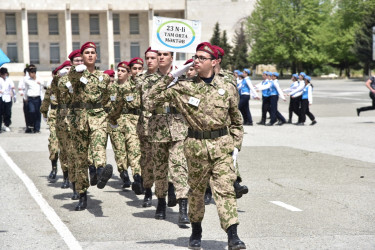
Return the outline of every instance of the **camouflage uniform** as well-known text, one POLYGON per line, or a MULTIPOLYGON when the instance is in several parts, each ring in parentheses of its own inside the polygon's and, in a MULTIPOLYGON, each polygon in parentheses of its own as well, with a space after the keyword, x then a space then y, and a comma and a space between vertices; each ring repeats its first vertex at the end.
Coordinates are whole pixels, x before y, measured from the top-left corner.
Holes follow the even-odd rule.
MULTIPOLYGON (((183 116, 177 111, 175 107, 167 102, 164 103, 158 103, 153 111, 153 115, 149 118, 149 139, 152 144, 152 151, 154 168, 155 188, 155 193, 158 198, 166 198, 168 187, 168 171, 170 174, 172 184, 173 183, 176 190, 176 199, 186 199, 189 188, 187 181, 187 165, 184 153, 184 141, 187 135, 187 124, 183 116)), ((160 72, 150 75, 147 79, 147 83, 149 87, 160 81, 163 77, 160 72)), ((145 106, 150 106, 154 99, 147 94, 143 98, 145 101, 145 106)))
POLYGON ((69 106, 71 101, 71 94, 66 84, 69 80, 67 76, 63 76, 57 81, 53 81, 51 85, 54 93, 56 93, 56 98, 58 105, 56 123, 56 130, 59 143, 60 153, 60 162, 62 167, 68 170, 69 175, 69 179, 72 183, 76 181, 74 164, 74 150, 72 145, 71 136, 71 128, 70 121, 72 116, 72 112, 69 106))
POLYGON ((109 120, 116 124, 122 125, 120 127, 124 135, 127 159, 126 170, 129 165, 132 171, 133 176, 137 174, 141 175, 140 159, 141 155, 140 146, 140 141, 137 132, 137 125, 139 120, 139 116, 141 112, 140 107, 140 95, 139 91, 136 87, 136 83, 131 79, 120 85, 122 85, 116 99, 116 103, 113 108, 109 116, 109 120), (121 118, 116 122, 114 121, 118 119, 119 116, 121 118))
POLYGON ((97 168, 105 166, 106 162, 107 128, 107 115, 103 107, 102 103, 107 103, 109 99, 108 84, 109 86, 109 76, 97 70, 91 74, 87 69, 80 73, 75 71, 75 66, 72 66, 68 76, 73 88, 72 102, 71 106, 73 110, 72 123, 72 139, 74 142, 75 154, 76 179, 77 177, 76 187, 77 191, 82 194, 87 190, 90 185, 88 178, 88 148, 90 148, 95 166, 97 168))
MULTIPOLYGON (((59 145, 56 133, 56 120, 57 102, 55 94, 56 93, 52 91, 51 84, 47 89, 42 103, 40 109, 40 111, 46 119, 48 117, 48 119, 47 123, 49 126, 50 134, 48 140, 49 142, 48 147, 50 155, 49 158, 51 161, 56 160, 58 159, 59 147, 59 145), (50 111, 49 109, 50 106, 50 111)), ((67 171, 66 166, 61 165, 63 171, 67 171)), ((58 77, 54 77, 53 81, 58 81, 58 77)))
MULTIPOLYGON (((167 76, 150 90, 150 98, 154 100, 155 104, 149 103, 155 105, 168 101, 173 102, 185 117, 189 125, 189 134, 184 144, 184 150, 188 163, 190 191, 189 196, 189 218, 192 223, 202 222, 205 210, 204 199, 204 195, 208 180, 210 181, 214 199, 216 203, 221 225, 225 232, 232 224, 239 224, 238 218, 237 207, 233 183, 236 179, 231 153, 235 147, 240 150, 243 136, 242 117, 238 109, 237 99, 234 97, 237 90, 223 74, 216 74, 211 83, 207 84, 198 77, 188 80, 180 82, 168 89, 166 88, 172 79, 167 76), (199 103, 195 102, 199 99, 199 103)), ((150 110, 155 106, 148 106, 150 110)))

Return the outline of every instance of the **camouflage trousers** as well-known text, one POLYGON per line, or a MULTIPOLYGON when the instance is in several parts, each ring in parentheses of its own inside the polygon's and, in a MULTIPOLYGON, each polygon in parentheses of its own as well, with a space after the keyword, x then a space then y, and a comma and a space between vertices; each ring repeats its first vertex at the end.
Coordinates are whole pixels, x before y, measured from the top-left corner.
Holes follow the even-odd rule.
POLYGON ((140 137, 141 154, 140 161, 141 170, 144 188, 150 188, 153 186, 154 180, 154 170, 152 159, 153 159, 152 154, 152 144, 148 141, 148 137, 144 136, 145 137, 140 137))
POLYGON ((74 110, 74 115, 71 124, 72 132, 71 134, 74 147, 74 160, 75 170, 76 188, 77 192, 82 193, 86 191, 90 185, 88 177, 88 167, 89 157, 92 157, 93 162, 96 168, 105 166, 106 164, 107 128, 106 115, 104 111, 100 112, 94 112, 91 110, 74 110), (91 155, 89 156, 89 146, 91 155))
POLYGON ((204 196, 208 181, 209 182, 216 205, 222 229, 226 231, 228 227, 234 224, 239 224, 237 209, 237 204, 233 184, 237 177, 234 169, 233 168, 233 160, 231 154, 222 154, 221 157, 215 159, 211 159, 207 150, 201 140, 189 138, 185 142, 184 147, 185 155, 187 159, 189 175, 188 176, 188 182, 190 186, 189 201, 188 199, 189 209, 188 215, 191 222, 200 222, 203 220, 205 211, 204 196))
POLYGON ((117 166, 118 172, 123 172, 121 171, 127 170, 127 157, 125 143, 125 138, 124 133, 119 129, 121 128, 114 128, 116 129, 111 128, 109 124, 108 125, 108 133, 112 146, 114 153, 115 159, 117 166))
POLYGON ((152 152, 154 169, 155 187, 155 193, 158 198, 165 198, 167 194, 168 186, 168 171, 170 174, 170 180, 174 185, 176 192, 176 199, 187 198, 189 187, 187 181, 187 166, 186 159, 184 153, 184 142, 182 139, 181 141, 171 142, 152 142, 152 152))
POLYGON ((58 112, 56 122, 56 132, 58 139, 59 146, 60 152, 60 161, 61 167, 63 171, 68 171, 69 179, 71 182, 75 182, 75 168, 74 170, 73 148, 71 138, 71 131, 69 123, 69 119, 68 116, 71 115, 69 109, 60 109, 58 112))
POLYGON ((58 159, 59 147, 58 139, 56 133, 56 110, 50 110, 48 116, 48 122, 50 134, 49 133, 48 144, 49 154, 50 154, 49 158, 52 162, 52 160, 56 160, 58 159))
POLYGON ((124 132, 124 141, 126 149, 127 160, 126 169, 130 166, 133 175, 137 174, 141 175, 141 167, 140 163, 141 153, 141 149, 139 137, 137 133, 137 124, 140 116, 131 114, 126 114, 125 117, 125 121, 124 126, 120 126, 122 131, 124 132))

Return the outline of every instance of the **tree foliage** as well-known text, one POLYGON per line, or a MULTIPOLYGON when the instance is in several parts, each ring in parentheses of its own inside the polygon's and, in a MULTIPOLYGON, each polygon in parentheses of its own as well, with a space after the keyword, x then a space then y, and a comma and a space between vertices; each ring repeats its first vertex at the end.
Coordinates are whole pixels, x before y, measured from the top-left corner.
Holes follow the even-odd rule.
POLYGON ((220 47, 225 51, 225 55, 221 63, 221 67, 224 69, 228 69, 231 64, 232 60, 231 50, 232 48, 228 42, 227 34, 225 29, 221 35, 220 26, 218 22, 215 25, 212 37, 211 36, 210 43, 212 44, 220 47))

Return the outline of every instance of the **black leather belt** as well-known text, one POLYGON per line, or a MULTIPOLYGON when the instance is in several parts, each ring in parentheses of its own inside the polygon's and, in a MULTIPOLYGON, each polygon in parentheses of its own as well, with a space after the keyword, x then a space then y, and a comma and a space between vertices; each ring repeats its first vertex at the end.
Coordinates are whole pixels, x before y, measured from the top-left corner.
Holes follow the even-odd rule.
POLYGON ((102 108, 102 104, 100 103, 93 103, 95 104, 89 103, 73 103, 72 105, 71 103, 71 108, 75 108, 90 109, 95 109, 102 108))
POLYGON ((67 104, 59 104, 58 107, 58 109, 65 109, 69 108, 69 105, 67 104))
POLYGON ((54 110, 58 108, 58 105, 51 104, 50 107, 53 111, 54 110))
POLYGON ((224 136, 228 134, 228 130, 226 127, 221 129, 209 131, 196 131, 189 128, 188 131, 188 137, 192 138, 201 139, 214 139, 219 137, 224 136))
POLYGON ((180 112, 178 112, 178 111, 175 107, 171 107, 167 106, 168 107, 159 107, 154 110, 153 110, 152 114, 154 115, 161 114, 180 114, 180 112))
POLYGON ((140 115, 142 111, 139 109, 125 109, 125 108, 122 110, 122 114, 129 114, 140 115))

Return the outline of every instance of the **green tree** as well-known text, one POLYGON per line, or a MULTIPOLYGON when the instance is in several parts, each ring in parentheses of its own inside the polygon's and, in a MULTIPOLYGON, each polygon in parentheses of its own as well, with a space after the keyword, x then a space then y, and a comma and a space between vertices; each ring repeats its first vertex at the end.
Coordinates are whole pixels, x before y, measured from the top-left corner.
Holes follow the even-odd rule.
POLYGON ((235 32, 234 40, 233 57, 233 67, 242 71, 243 68, 245 68, 249 67, 249 64, 247 52, 247 41, 242 23, 240 29, 235 32))
POLYGON ((217 22, 214 27, 213 35, 212 36, 210 40, 210 43, 217 46, 220 46, 220 40, 221 42, 220 35, 221 37, 220 32, 220 27, 218 22, 217 22))
POLYGON ((231 50, 232 48, 228 42, 226 30, 224 30, 222 34, 221 41, 219 46, 225 51, 225 54, 223 58, 221 63, 221 67, 224 69, 229 69, 230 64, 231 66, 232 59, 231 54, 231 50))

